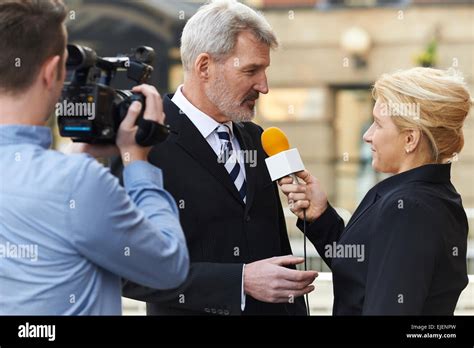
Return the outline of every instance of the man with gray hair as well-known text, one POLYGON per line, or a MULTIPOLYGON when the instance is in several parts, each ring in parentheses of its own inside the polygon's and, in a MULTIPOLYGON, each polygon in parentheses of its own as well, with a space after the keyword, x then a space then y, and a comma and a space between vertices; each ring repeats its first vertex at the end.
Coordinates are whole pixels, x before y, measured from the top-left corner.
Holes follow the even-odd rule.
POLYGON ((302 258, 292 256, 283 213, 277 188, 270 178, 264 162, 265 156, 260 139, 262 128, 251 122, 255 114, 255 103, 261 93, 268 93, 266 70, 270 64, 270 49, 278 46, 277 40, 270 26, 263 16, 241 3, 228 1, 215 1, 205 5, 187 22, 181 37, 181 54, 185 74, 184 83, 174 94, 164 98, 164 109, 171 132, 167 141, 153 148, 148 160, 163 169, 165 186, 175 199, 180 209, 180 219, 186 238, 191 260, 190 273, 184 285, 173 291, 159 291, 128 282, 124 285, 124 296, 146 301, 148 314, 167 315, 171 314, 270 315, 306 315, 303 295, 312 291, 316 272, 295 270, 295 265, 304 262, 302 258))

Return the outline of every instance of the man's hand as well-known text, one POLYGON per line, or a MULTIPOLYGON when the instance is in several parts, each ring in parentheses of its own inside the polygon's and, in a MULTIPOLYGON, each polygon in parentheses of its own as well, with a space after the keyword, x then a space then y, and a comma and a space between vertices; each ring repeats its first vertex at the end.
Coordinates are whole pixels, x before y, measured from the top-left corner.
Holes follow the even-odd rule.
POLYGON ((301 271, 290 269, 283 266, 294 265, 304 262, 304 258, 288 255, 286 256, 274 257, 258 261, 245 265, 244 276, 244 289, 245 293, 260 301, 275 303, 286 303, 291 302, 295 298, 308 293, 314 290, 312 283, 319 274, 315 271, 301 271))
POLYGON ((293 184, 292 178, 286 177, 279 180, 280 190, 287 196, 290 208, 290 209, 298 218, 303 219, 304 217, 303 211, 306 210, 306 221, 310 222, 310 223, 317 219, 326 210, 328 205, 327 200, 327 196, 321 188, 319 180, 312 176, 307 170, 305 170, 295 173, 297 177, 301 178, 305 184, 293 184))
MULTIPOLYGON (((136 160, 142 160, 146 161, 151 147, 143 147, 136 144, 135 137, 138 128, 135 124, 142 107, 141 102, 133 102, 130 107, 126 116, 120 125, 117 136, 116 143, 120 151, 120 152, 124 166, 125 166, 136 160)), ((162 99, 155 87, 149 85, 143 84, 132 89, 133 92, 140 92, 146 97, 146 108, 144 112, 144 119, 151 120, 163 124, 165 116, 163 112, 162 99)))

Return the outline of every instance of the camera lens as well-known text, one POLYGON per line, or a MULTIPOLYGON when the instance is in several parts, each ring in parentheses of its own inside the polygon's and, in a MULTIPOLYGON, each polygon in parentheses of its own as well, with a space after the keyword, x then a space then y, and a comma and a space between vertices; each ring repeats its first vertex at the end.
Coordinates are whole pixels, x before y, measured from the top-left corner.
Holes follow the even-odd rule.
POLYGON ((74 45, 67 45, 68 54, 68 58, 66 63, 67 69, 78 69, 91 67, 95 65, 97 58, 95 51, 86 46, 74 45))

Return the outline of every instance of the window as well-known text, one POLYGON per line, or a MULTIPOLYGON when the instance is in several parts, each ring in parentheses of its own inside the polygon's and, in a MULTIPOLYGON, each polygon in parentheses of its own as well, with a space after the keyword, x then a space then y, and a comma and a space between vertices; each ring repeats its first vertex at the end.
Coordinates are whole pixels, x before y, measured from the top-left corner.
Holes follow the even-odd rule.
POLYGON ((278 121, 293 121, 314 120, 323 119, 326 115, 326 104, 327 96, 325 88, 272 88, 269 94, 260 96, 257 108, 257 114, 260 120, 273 122, 278 121))

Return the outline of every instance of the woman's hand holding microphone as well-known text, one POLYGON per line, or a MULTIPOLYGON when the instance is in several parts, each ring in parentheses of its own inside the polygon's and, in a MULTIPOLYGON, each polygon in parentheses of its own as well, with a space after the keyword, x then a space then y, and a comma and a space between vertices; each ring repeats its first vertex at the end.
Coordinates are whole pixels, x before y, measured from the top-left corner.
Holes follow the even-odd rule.
POLYGON ((294 184, 292 178, 288 176, 283 178, 278 181, 281 191, 287 196, 291 211, 300 219, 304 219, 304 210, 306 210, 306 220, 309 224, 321 216, 327 208, 328 205, 326 193, 321 188, 320 182, 306 170, 295 173, 298 178, 302 179, 304 183, 294 184))

